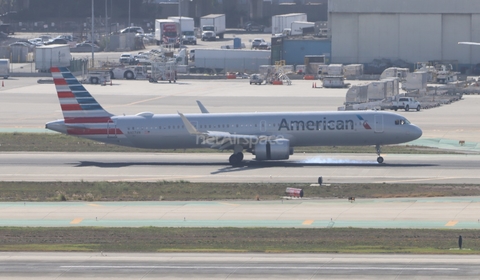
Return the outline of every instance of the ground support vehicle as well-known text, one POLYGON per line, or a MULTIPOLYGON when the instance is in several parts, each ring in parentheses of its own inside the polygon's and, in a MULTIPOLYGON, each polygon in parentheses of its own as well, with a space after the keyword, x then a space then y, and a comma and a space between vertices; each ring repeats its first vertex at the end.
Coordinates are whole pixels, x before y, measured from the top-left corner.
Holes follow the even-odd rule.
POLYGON ((152 62, 151 67, 151 71, 148 76, 149 82, 167 81, 176 83, 177 78, 176 63, 175 61, 168 61, 166 62, 152 62))
POLYGON ((250 77, 250 85, 254 84, 259 85, 261 85, 264 81, 263 77, 259 74, 252 74, 250 77))
POLYGON ((411 97, 401 97, 397 100, 395 100, 392 102, 392 106, 391 108, 396 111, 399 109, 405 109, 403 110, 408 111, 411 109, 415 109, 419 112, 421 108, 421 104, 413 98, 411 97))
POLYGON ((90 68, 89 70, 88 68, 88 73, 86 78, 83 82, 85 83, 106 85, 107 83, 111 83, 110 68, 90 68))
POLYGON ((138 65, 136 66, 121 66, 112 68, 110 72, 110 75, 112 79, 123 79, 123 78, 128 80, 135 79, 147 79, 147 66, 143 65, 138 65))

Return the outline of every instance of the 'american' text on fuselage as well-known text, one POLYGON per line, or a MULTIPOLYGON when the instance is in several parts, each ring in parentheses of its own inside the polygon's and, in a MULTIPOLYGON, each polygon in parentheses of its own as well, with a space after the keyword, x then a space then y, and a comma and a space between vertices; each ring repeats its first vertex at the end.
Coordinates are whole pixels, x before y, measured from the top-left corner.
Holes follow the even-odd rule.
POLYGON ((307 120, 309 121, 296 120, 288 121, 283 117, 279 126, 279 132, 283 129, 289 131, 294 130, 298 131, 311 130, 309 131, 318 130, 354 130, 354 120, 326 120, 326 117, 322 120, 307 120))

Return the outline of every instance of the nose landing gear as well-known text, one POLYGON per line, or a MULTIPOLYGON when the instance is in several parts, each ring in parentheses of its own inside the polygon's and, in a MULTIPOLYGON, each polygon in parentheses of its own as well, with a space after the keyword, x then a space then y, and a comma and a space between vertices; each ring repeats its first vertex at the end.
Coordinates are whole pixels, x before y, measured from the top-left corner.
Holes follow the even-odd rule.
POLYGON ((384 162, 384 158, 380 156, 381 152, 381 149, 379 145, 376 145, 376 151, 378 156, 377 158, 377 162, 380 164, 384 162))

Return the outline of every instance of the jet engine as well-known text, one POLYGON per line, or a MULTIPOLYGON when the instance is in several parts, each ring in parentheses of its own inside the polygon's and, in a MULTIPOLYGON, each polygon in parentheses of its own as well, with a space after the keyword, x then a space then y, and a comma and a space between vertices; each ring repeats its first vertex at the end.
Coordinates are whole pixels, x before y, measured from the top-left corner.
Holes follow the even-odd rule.
POLYGON ((289 155, 293 154, 293 148, 290 148, 289 139, 277 139, 275 140, 264 141, 255 145, 254 153, 256 160, 275 160, 288 159, 289 155))

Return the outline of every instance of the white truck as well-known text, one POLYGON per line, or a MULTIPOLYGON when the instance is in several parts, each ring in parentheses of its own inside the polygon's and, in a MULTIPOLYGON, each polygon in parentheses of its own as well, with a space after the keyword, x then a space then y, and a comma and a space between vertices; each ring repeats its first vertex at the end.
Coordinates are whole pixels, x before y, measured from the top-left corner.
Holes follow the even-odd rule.
POLYGON ((421 108, 421 104, 413 98, 411 97, 400 97, 400 98, 393 100, 392 103, 391 109, 395 110, 396 111, 399 109, 405 109, 403 110, 408 111, 411 109, 415 109, 419 112, 421 108))
POLYGON ((155 39, 158 45, 169 45, 167 44, 178 46, 180 42, 179 43, 180 31, 180 24, 174 20, 168 19, 155 19, 155 39))
POLYGON ((226 23, 225 14, 211 14, 201 17, 200 22, 200 26, 202 29, 202 41, 209 40, 216 40, 216 36, 223 40, 226 29, 226 23))
POLYGON ((194 32, 194 19, 190 17, 189 17, 172 16, 167 18, 169 19, 179 23, 180 27, 181 40, 180 38, 180 40, 182 44, 191 44, 196 45, 197 41, 197 39, 194 32))
POLYGON ((69 46, 63 44, 59 45, 53 44, 54 45, 37 46, 35 49, 35 69, 41 72, 49 72, 51 67, 65 67, 70 66, 71 57, 70 50, 69 46))
POLYGON ((294 22, 291 23, 291 35, 303 35, 306 30, 310 29, 312 31, 308 33, 314 33, 314 27, 315 23, 313 22, 294 21, 294 22))
POLYGON ((284 30, 286 29, 291 31, 292 25, 293 22, 298 21, 303 22, 307 22, 307 15, 304 13, 293 13, 289 14, 285 14, 272 16, 272 35, 280 36, 285 35, 284 30), (281 35, 276 35, 279 34, 281 35))

